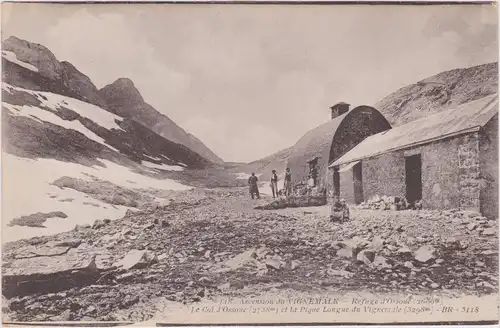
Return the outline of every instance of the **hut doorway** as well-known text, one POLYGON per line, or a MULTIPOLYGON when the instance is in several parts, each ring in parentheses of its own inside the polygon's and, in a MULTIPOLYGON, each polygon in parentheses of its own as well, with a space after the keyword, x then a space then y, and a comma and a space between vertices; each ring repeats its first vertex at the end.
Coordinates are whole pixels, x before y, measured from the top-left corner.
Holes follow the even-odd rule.
POLYGON ((353 180, 354 198, 355 204, 359 204, 363 202, 363 191, 362 170, 362 164, 363 163, 359 162, 353 166, 353 180))
POLYGON ((417 201, 422 199, 422 179, 421 181, 422 172, 421 155, 417 154, 411 156, 405 157, 406 188, 406 197, 409 203, 413 204, 417 201))

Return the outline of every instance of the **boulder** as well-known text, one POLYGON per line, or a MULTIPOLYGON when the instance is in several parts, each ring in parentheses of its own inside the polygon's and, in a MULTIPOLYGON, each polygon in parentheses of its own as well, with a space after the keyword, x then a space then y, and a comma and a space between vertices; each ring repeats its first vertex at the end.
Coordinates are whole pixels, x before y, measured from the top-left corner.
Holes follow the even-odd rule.
POLYGON ((421 246, 414 254, 414 258, 418 261, 422 263, 425 263, 436 258, 436 251, 432 246, 426 245, 425 246, 421 246))
POLYGON ((92 226, 93 229, 99 229, 105 226, 105 222, 103 220, 97 219, 92 226))
POLYGON ((3 282, 3 294, 7 297, 18 295, 28 295, 40 292, 55 292, 79 286, 83 286, 94 283, 99 278, 99 270, 96 264, 96 255, 78 251, 78 249, 73 249, 61 255, 45 256, 41 256, 18 259, 14 260, 7 266, 4 265, 2 278, 3 282))
POLYGON ((274 257, 269 259, 265 261, 265 263, 268 268, 272 268, 276 270, 278 270, 285 266, 285 264, 282 260, 281 262, 281 258, 277 256, 274 257))
POLYGON ((362 262, 366 264, 367 265, 371 264, 374 261, 375 257, 375 252, 372 250, 361 250, 357 255, 357 260, 362 262))
POLYGON ((290 268, 291 266, 291 270, 295 270, 300 264, 300 262, 295 260, 292 260, 291 263, 290 268))
POLYGON ((487 228, 485 229, 481 232, 482 237, 483 236, 492 236, 496 235, 497 231, 496 229, 492 228, 487 228))
POLYGON ((463 211, 464 216, 465 216, 469 218, 481 217, 481 214, 479 212, 471 211, 463 211))
POLYGON ((79 231, 89 229, 91 229, 92 226, 89 224, 84 224, 82 225, 76 224, 74 229, 75 231, 79 231))
POLYGON ((376 251, 378 251, 382 250, 383 247, 385 242, 380 236, 375 236, 372 240, 370 246, 370 248, 376 251))
POLYGON ((120 261, 114 264, 114 266, 122 269, 126 270, 134 268, 142 268, 157 262, 158 260, 156 256, 153 252, 144 250, 139 250, 133 249, 128 252, 120 261))
POLYGON ((401 255, 405 255, 410 254, 413 252, 406 246, 402 246, 402 247, 398 249, 397 253, 401 255))
POLYGON ((478 224, 474 222, 470 223, 467 226, 468 230, 471 231, 472 231, 477 228, 478 224))
POLYGON ((391 268, 392 266, 386 258, 382 256, 375 256, 372 265, 379 268, 391 268))
POLYGON ((344 278, 350 278, 355 275, 354 274, 350 272, 343 270, 338 270, 330 268, 328 269, 327 270, 327 274, 331 276, 336 276, 344 278))
POLYGON ((70 309, 67 309, 60 314, 55 316, 52 316, 48 318, 50 321, 57 322, 66 322, 71 321, 72 317, 72 313, 70 309))
POLYGON ((254 248, 253 248, 239 254, 232 258, 222 264, 232 270, 235 270, 245 265, 250 263, 254 263, 255 259, 257 256, 256 252, 254 248))
POLYGON ((405 267, 410 269, 414 268, 414 266, 412 262, 408 261, 407 260, 404 264, 405 267))
POLYGON ((122 308, 127 308, 139 302, 140 300, 140 299, 139 295, 131 296, 133 295, 126 295, 124 299, 121 302, 119 306, 119 308, 124 309, 122 308))
POLYGON ((339 257, 353 258, 355 255, 355 254, 354 250, 350 247, 344 247, 337 251, 336 255, 339 257))
POLYGON ((217 289, 221 291, 225 291, 229 289, 231 287, 230 283, 226 283, 222 284, 218 286, 217 285, 217 289))

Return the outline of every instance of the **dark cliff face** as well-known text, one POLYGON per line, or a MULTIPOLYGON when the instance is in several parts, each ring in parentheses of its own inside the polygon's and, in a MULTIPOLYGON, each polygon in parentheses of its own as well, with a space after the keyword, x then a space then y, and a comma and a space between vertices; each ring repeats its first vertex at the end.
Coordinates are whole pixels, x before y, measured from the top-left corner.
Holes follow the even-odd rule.
MULTIPOLYGON (((69 62, 59 62, 53 53, 45 46, 33 43, 14 37, 10 37, 2 42, 2 51, 13 53, 14 57, 21 62, 31 65, 35 69, 29 69, 13 61, 2 58, 3 73, 2 77, 3 81, 11 85, 31 90, 50 92, 78 99, 97 106, 121 117, 130 119, 138 122, 156 134, 175 144, 178 144, 214 163, 219 163, 223 161, 200 141, 185 131, 166 116, 160 113, 150 105, 146 103, 139 91, 131 80, 127 78, 121 78, 99 90, 96 87, 88 76, 81 72, 69 62)), ((204 162, 197 159, 199 163, 204 162)))
POLYGON ((53 53, 47 48, 41 45, 22 40, 15 37, 11 37, 2 42, 3 47, 2 51, 12 52, 19 61, 32 65, 36 70, 26 69, 7 60, 3 60, 4 69, 3 80, 12 85, 33 90, 37 90, 51 92, 75 98, 101 107, 105 107, 105 103, 99 97, 97 88, 87 76, 81 72, 69 62, 59 62, 53 53))
POLYGON ((71 90, 79 96, 81 100, 91 103, 100 107, 105 108, 106 104, 101 98, 98 93, 98 89, 92 82, 89 77, 82 73, 77 69, 69 62, 63 61, 61 64, 64 74, 64 79, 70 90, 71 90))
POLYGON ((8 51, 13 52, 20 61, 30 64, 38 69, 40 75, 49 79, 62 82, 64 74, 62 66, 53 53, 49 49, 42 45, 33 43, 12 36, 2 42, 2 51, 8 51))

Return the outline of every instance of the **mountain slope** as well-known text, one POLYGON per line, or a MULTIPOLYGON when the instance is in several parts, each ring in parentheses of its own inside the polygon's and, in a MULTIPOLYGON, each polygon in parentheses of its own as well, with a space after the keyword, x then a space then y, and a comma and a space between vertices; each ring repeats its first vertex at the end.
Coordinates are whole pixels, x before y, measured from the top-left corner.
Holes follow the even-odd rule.
POLYGON ((45 235, 70 230, 77 224, 91 224, 96 220, 116 219, 124 216, 126 212, 169 204, 174 194, 197 187, 235 186, 242 183, 229 173, 219 170, 208 160, 184 145, 166 139, 134 119, 113 114, 90 79, 69 63, 57 61, 47 48, 11 38, 2 52, 2 178, 7 191, 3 193, 2 210, 2 240, 6 240, 45 235))
MULTIPOLYGON (((498 92, 498 63, 489 63, 468 68, 463 68, 442 72, 411 85, 402 88, 382 99, 374 106, 388 119, 392 126, 401 125, 431 114, 498 92)), ((261 179, 267 179, 270 175, 271 170, 276 169, 280 174, 287 161, 293 146, 251 163, 234 165, 229 169, 233 172, 238 172, 262 174, 261 179)))
POLYGON ((3 150, 13 154, 34 158, 49 158, 89 165, 95 165, 101 157, 133 167, 139 162, 151 166, 166 167, 178 165, 194 168, 204 168, 210 165, 209 161, 194 151, 183 145, 166 139, 133 119, 112 114, 96 88, 89 78, 68 62, 59 62, 53 54, 44 46, 28 42, 11 36, 2 43, 2 100, 3 150))
POLYGON ((375 106, 389 121, 394 126, 401 125, 434 113, 474 100, 496 93, 498 89, 498 63, 490 63, 467 68, 463 68, 442 72, 411 85, 402 88, 382 99, 375 106))
POLYGON ((120 78, 114 82, 100 89, 98 95, 106 102, 108 110, 120 116, 134 119, 167 139, 184 145, 197 152, 204 157, 215 163, 220 163, 224 162, 198 139, 181 128, 170 119, 145 102, 143 98, 131 80, 127 78, 120 78))
POLYGON ((228 167, 228 170, 236 174, 241 173, 246 173, 248 174, 253 172, 259 174, 259 178, 261 181, 265 180, 269 180, 271 176, 272 170, 276 170, 279 177, 283 176, 287 160, 293 148, 294 147, 289 147, 259 160, 248 163, 242 164, 234 164, 228 167))
POLYGON ((223 163, 218 157, 200 141, 185 131, 168 118, 146 103, 130 79, 119 79, 112 84, 99 91, 89 78, 68 62, 59 62, 52 52, 46 47, 14 37, 10 37, 2 42, 2 48, 3 63, 7 68, 3 74, 4 82, 26 89, 33 90, 45 91, 72 97, 93 104, 127 119, 136 121, 172 142, 185 146, 205 158, 215 163, 223 163))

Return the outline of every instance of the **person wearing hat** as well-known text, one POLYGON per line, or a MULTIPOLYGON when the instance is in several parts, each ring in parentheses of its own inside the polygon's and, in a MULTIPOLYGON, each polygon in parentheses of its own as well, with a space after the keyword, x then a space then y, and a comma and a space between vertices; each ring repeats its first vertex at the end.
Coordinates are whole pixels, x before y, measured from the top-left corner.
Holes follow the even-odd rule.
POLYGON ((252 199, 254 199, 255 194, 259 200, 260 198, 260 196, 258 188, 258 183, 257 185, 258 179, 255 175, 256 174, 252 172, 251 175, 248 180, 250 194, 252 199))
POLYGON ((276 170, 272 170, 271 181, 270 185, 272 190, 273 198, 276 198, 278 195, 278 187, 277 185, 278 177, 276 173, 276 170))
POLYGON ((284 179, 284 182, 285 196, 291 196, 292 194, 292 186, 291 177, 291 173, 289 168, 286 168, 284 179))

